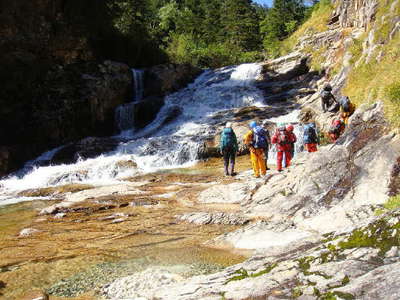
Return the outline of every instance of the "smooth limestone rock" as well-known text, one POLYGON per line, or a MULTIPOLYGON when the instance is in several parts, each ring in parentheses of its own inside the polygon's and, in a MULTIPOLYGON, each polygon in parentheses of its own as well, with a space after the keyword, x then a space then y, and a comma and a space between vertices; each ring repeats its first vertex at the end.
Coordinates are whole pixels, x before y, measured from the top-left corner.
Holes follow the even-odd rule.
MULTIPOLYGON (((398 249, 398 227, 400 223, 400 212, 396 211, 380 217, 374 215, 374 208, 385 202, 395 180, 400 154, 400 142, 398 137, 388 132, 381 104, 360 107, 351 119, 348 129, 336 144, 321 148, 319 152, 299 154, 293 167, 280 174, 273 175, 251 190, 250 199, 243 196, 243 188, 236 184, 225 190, 217 185, 210 188, 200 198, 207 196, 214 201, 228 202, 240 198, 248 216, 264 218, 268 221, 260 221, 207 242, 208 246, 228 246, 256 250, 257 254, 244 263, 230 267, 219 273, 194 277, 162 287, 145 296, 149 299, 219 299, 223 296, 227 299, 249 299, 253 298, 288 299, 296 295, 301 299, 314 299, 331 296, 350 299, 398 299, 397 271, 400 260, 398 249), (378 284, 373 281, 374 276, 380 279, 378 284)), ((253 181, 240 177, 248 184, 253 181)))
POLYGON ((298 245, 302 243, 302 241, 318 241, 318 236, 311 232, 295 229, 288 229, 281 231, 273 231, 267 223, 263 222, 259 222, 247 226, 234 232, 228 233, 215 239, 207 244, 217 245, 226 244, 233 248, 266 251, 277 251, 274 249, 290 248, 294 245, 298 245))
POLYGON ((81 191, 73 193, 67 193, 63 201, 45 208, 40 211, 39 215, 43 215, 56 214, 63 210, 88 199, 93 199, 97 198, 104 197, 110 198, 110 195, 141 195, 146 193, 138 189, 138 187, 147 183, 148 182, 130 182, 132 183, 117 184, 115 185, 103 186, 81 191))
POLYGON ((202 203, 215 203, 238 204, 243 203, 250 199, 251 195, 251 191, 257 187, 256 183, 252 181, 241 183, 239 182, 226 185, 216 185, 209 188, 200 193, 198 197, 198 201, 202 203))
POLYGON ((217 212, 194 212, 192 213, 188 213, 178 216, 177 215, 177 220, 195 224, 200 225, 212 224, 235 225, 243 225, 249 222, 251 220, 240 214, 235 213, 217 212))
POLYGON ((27 237, 39 232, 40 232, 40 230, 33 228, 25 228, 21 230, 19 234, 20 237, 27 237))
POLYGON ((158 288, 184 280, 181 276, 170 272, 169 270, 160 268, 153 267, 139 273, 119 279, 103 288, 102 292, 109 299, 148 299, 147 297, 152 294, 152 291, 158 288))

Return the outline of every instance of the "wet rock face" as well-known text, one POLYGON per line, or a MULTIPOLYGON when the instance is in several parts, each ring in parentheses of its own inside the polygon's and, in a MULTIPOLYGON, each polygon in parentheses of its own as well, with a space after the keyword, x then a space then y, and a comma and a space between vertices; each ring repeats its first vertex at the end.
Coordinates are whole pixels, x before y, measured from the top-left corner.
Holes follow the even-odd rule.
MULTIPOLYGON (((113 47, 95 47, 93 42, 103 43, 106 38, 103 34, 108 21, 99 18, 95 20, 86 17, 91 14, 90 5, 96 1, 78 1, 42 0, 24 1, 16 0, 11 3, 0 0, 0 54, 0 80, 2 84, 0 91, 0 146, 7 149, 1 153, 9 153, 8 157, 0 156, 0 176, 19 168, 26 161, 51 148, 91 135, 108 135, 113 133, 113 111, 116 106, 124 102, 130 93, 131 79, 129 68, 125 65, 108 62, 98 65, 105 55, 113 47), (90 34, 94 23, 97 27, 96 42, 92 39, 94 35, 90 34)), ((104 14, 105 3, 96 3, 96 13, 104 14)))
POLYGON ((183 65, 166 64, 162 65, 155 66, 146 70, 145 75, 145 80, 144 84, 145 88, 144 95, 147 96, 163 96, 170 93, 174 92, 186 86, 187 84, 192 82, 202 71, 201 69, 194 67, 190 65, 183 65))
POLYGON ((141 101, 134 104, 134 128, 143 128, 153 121, 159 111, 164 104, 164 98, 155 96, 152 96, 145 98, 141 101))
POLYGON ((119 141, 112 138, 100 138, 90 137, 82 140, 76 143, 71 144, 64 147, 57 152, 53 157, 50 163, 53 164, 68 164, 76 162, 80 158, 84 159, 96 157, 103 153, 111 151, 115 149, 118 145, 119 141))
POLYGON ((108 61, 99 65, 91 63, 81 64, 74 64, 66 66, 56 65, 44 76, 42 87, 32 92, 37 94, 29 99, 30 103, 22 104, 16 112, 13 107, 1 108, 0 113, 2 126, 5 130, 0 131, 0 139, 4 150, 0 156, 1 160, 0 176, 12 170, 19 168, 23 162, 36 156, 45 151, 60 145, 75 141, 87 136, 99 136, 110 135, 114 133, 114 112, 116 107, 125 102, 130 93, 131 85, 131 76, 129 67, 124 64, 108 61))

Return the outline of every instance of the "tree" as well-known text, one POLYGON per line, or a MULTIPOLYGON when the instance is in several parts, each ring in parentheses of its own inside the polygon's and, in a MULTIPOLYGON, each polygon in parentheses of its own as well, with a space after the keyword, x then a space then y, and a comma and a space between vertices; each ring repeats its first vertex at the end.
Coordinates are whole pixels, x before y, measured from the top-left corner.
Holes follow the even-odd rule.
POLYGON ((272 8, 267 13, 266 17, 260 24, 260 30, 263 35, 263 40, 264 48, 269 52, 275 52, 279 46, 279 42, 287 37, 296 30, 298 26, 302 23, 305 17, 306 7, 302 0, 275 0, 272 8))
POLYGON ((223 16, 221 21, 222 25, 222 29, 225 39, 228 43, 246 51, 250 51, 258 49, 260 47, 259 24, 258 26, 259 21, 257 17, 256 11, 252 4, 252 0, 225 0, 222 5, 223 16))

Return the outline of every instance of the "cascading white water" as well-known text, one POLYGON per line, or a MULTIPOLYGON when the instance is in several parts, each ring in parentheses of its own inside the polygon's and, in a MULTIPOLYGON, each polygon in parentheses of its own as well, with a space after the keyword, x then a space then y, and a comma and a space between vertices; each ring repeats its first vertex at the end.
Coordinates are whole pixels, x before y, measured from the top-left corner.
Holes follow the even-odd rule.
POLYGON ((138 102, 142 100, 143 99, 144 91, 144 72, 143 70, 135 69, 131 69, 133 78, 134 91, 133 98, 133 102, 138 102))
POLYGON ((118 129, 122 136, 130 134, 126 131, 133 130, 134 124, 134 111, 135 103, 140 101, 143 99, 144 91, 144 71, 137 69, 132 69, 133 87, 133 93, 132 102, 128 103, 118 106, 115 112, 115 122, 118 129))
MULTIPOLYGON (((128 142, 121 143, 117 150, 99 157, 78 162, 74 164, 43 167, 38 167, 21 177, 14 176, 0 182, 0 195, 14 195, 16 191, 21 190, 72 183, 77 182, 103 185, 114 183, 139 171, 144 172, 162 168, 170 168, 194 163, 196 159, 204 138, 217 134, 215 126, 216 122, 215 115, 227 109, 252 105, 263 106, 263 93, 254 86, 254 81, 260 74, 262 67, 258 64, 245 64, 238 66, 206 71, 201 75, 188 87, 166 97, 165 104, 153 122, 142 130, 135 133, 131 133, 128 142), (138 170, 123 167, 121 162, 133 160, 138 166, 138 170)), ((6 196, 9 202, 11 196, 6 196)))

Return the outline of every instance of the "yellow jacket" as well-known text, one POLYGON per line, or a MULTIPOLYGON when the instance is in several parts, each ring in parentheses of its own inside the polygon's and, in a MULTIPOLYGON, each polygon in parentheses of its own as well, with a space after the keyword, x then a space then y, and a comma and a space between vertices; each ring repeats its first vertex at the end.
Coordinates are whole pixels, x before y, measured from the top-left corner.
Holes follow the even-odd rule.
POLYGON ((252 145, 253 139, 253 131, 251 130, 249 130, 244 136, 243 140, 245 145, 250 146, 252 145))

